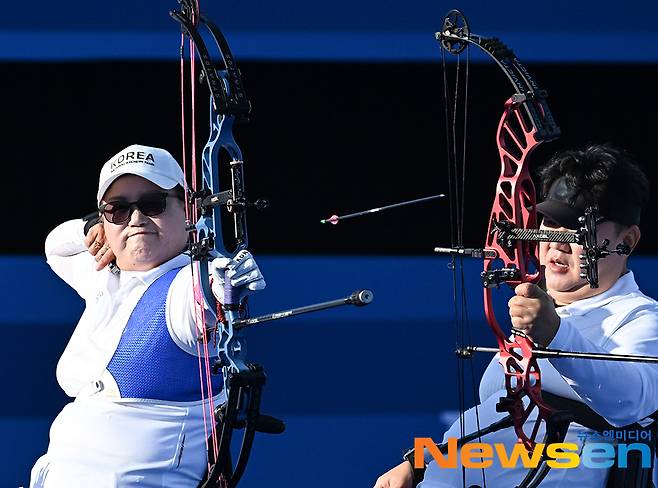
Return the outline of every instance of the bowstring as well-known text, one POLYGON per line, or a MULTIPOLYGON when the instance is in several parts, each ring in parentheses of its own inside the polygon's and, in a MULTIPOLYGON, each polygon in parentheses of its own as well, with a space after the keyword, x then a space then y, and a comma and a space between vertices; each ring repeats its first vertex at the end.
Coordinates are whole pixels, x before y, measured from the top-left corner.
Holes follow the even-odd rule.
MULTIPOLYGON (((457 111, 458 85, 460 66, 460 59, 457 55, 455 75, 454 106, 450 96, 447 72, 445 47, 441 46, 444 101, 444 112, 449 190, 450 246, 454 249, 458 243, 460 234, 459 227, 458 193, 459 189, 457 184, 458 178, 456 174, 458 169, 456 161, 456 147, 455 142, 456 138, 455 115, 457 111)), ((452 253, 450 265, 452 272, 453 310, 456 327, 456 345, 459 349, 463 344, 463 326, 457 304, 458 300, 457 263, 457 258, 452 253)), ((465 413, 464 373, 462 360, 457 358, 457 378, 460 433, 461 438, 465 435, 464 417, 465 413)), ((465 488, 464 469, 462 465, 462 483, 465 488)))
MULTIPOLYGON (((451 101, 446 66, 445 47, 441 49, 442 59, 444 94, 444 113, 446 128, 446 141, 450 195, 449 199, 451 247, 463 248, 464 236, 465 196, 467 148, 468 104, 469 70, 470 66, 470 47, 467 43, 465 51, 463 109, 462 142, 461 153, 458 152, 457 139, 458 116, 460 112, 459 97, 461 58, 457 53, 453 97, 451 101)), ((457 328, 456 333, 457 347, 462 348, 467 342, 471 342, 471 334, 466 291, 463 255, 452 254, 450 266, 452 270, 454 319, 457 328)), ((466 372, 463 358, 457 357, 457 374, 460 432, 461 437, 466 436, 465 427, 465 380, 466 372)), ((474 366, 471 360, 469 370, 471 378, 472 396, 475 402, 476 429, 480 431, 480 423, 474 366)), ((462 486, 466 488, 465 468, 462 464, 462 486)), ((487 486, 484 468, 482 468, 482 479, 484 488, 487 486)))
MULTIPOLYGON (((215 409, 212 388, 212 375, 210 363, 209 345, 204 305, 205 301, 203 295, 201 281, 201 270, 202 260, 194 260, 192 254, 190 254, 194 303, 194 316, 197 332, 197 341, 196 339, 204 430, 204 437, 206 452, 210 452, 210 441, 216 463, 219 449, 218 435, 215 427, 214 414, 215 409)), ((197 217, 198 213, 195 199, 189 198, 192 191, 196 193, 198 182, 196 143, 196 50, 194 41, 189 38, 190 66, 190 101, 191 135, 190 145, 191 157, 188 165, 187 155, 188 145, 186 134, 186 127, 185 58, 185 34, 181 32, 180 61, 181 118, 182 154, 186 201, 185 211, 186 217, 186 225, 190 233, 190 243, 196 242, 198 235, 193 225, 192 219, 197 217), (191 179, 191 193, 188 184, 191 179)), ((210 458, 207 462, 208 471, 212 468, 210 458)), ((197 2, 197 13, 199 7, 197 2)))
MULTIPOLYGON (((467 45, 466 50, 465 77, 464 100, 463 142, 462 153, 462 190, 461 194, 462 200, 462 213, 461 217, 463 223, 465 208, 466 170, 467 152, 467 141, 469 86, 470 52, 470 45, 467 45)), ((470 344, 472 341, 470 323, 466 298, 467 294, 464 276, 464 268, 463 263, 460 267, 461 272, 462 298, 462 311, 466 328, 466 339, 470 344)), ((477 390, 475 374, 473 362, 469 361, 472 390, 472 395, 475 405, 476 428, 479 433, 481 429, 478 403, 479 395, 477 390)), ((482 473, 483 488, 487 488, 485 471, 483 466, 482 473)), ((462 222, 460 242, 463 246, 463 231, 464 227, 462 222)), ((481 437, 477 436, 480 443, 481 437)))

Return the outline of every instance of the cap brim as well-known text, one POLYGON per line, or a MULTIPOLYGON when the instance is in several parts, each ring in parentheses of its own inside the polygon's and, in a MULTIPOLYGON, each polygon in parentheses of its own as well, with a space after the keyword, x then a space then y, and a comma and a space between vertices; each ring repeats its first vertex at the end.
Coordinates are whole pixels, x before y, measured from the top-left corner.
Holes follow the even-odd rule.
POLYGON ((569 229, 578 229, 581 225, 578 219, 582 216, 584 212, 569 205, 563 202, 555 200, 547 200, 536 205, 537 212, 543 215, 563 227, 569 229))

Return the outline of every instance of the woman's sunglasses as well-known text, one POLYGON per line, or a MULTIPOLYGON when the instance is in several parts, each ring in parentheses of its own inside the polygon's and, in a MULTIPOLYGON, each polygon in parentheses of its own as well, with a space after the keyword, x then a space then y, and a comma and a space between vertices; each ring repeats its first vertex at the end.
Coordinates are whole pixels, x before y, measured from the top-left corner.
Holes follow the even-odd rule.
POLYGON ((114 224, 123 224, 129 220, 134 209, 137 208, 143 214, 150 217, 156 216, 162 214, 166 209, 166 203, 167 197, 172 197, 179 198, 178 195, 171 193, 151 193, 140 197, 137 201, 129 202, 119 200, 105 203, 100 206, 99 210, 107 221, 114 224))

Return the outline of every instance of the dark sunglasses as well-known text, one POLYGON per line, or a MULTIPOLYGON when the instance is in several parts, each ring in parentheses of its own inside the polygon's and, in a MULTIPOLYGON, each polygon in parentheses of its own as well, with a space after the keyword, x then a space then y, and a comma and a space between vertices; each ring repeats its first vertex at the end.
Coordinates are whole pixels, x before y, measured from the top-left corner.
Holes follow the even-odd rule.
POLYGON ((172 193, 151 193, 142 196, 137 201, 131 202, 118 200, 105 203, 100 206, 99 210, 107 221, 114 224, 123 224, 129 220, 134 209, 137 208, 143 214, 150 217, 156 216, 162 214, 166 209, 166 201, 168 197, 181 198, 177 195, 172 193))

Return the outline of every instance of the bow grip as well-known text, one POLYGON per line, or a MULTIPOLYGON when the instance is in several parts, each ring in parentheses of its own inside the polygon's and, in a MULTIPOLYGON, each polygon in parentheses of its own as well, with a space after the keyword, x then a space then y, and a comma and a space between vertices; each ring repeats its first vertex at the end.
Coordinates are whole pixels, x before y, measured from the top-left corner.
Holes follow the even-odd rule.
POLYGON ((223 271, 224 283, 224 290, 223 305, 225 310, 238 310, 240 299, 240 287, 235 287, 231 284, 231 280, 228 275, 229 270, 228 268, 223 271))

